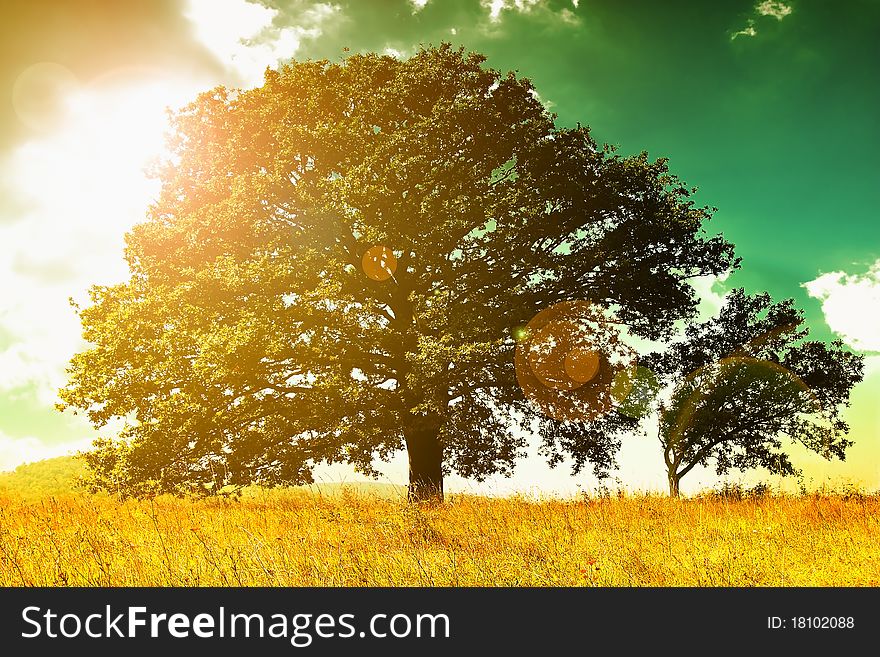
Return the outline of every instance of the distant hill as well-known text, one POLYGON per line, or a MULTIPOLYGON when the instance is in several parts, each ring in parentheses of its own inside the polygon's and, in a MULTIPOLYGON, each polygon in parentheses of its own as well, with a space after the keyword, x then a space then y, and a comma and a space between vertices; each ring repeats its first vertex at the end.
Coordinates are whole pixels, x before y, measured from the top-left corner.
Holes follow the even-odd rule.
MULTIPOLYGON (((62 456, 18 466, 14 471, 0 473, 0 493, 9 492, 16 493, 28 498, 38 498, 77 492, 76 480, 87 471, 85 464, 75 456, 62 456)), ((294 487, 298 490, 307 490, 319 495, 334 497, 345 494, 392 499, 406 496, 406 487, 387 483, 371 482, 344 482, 340 483, 318 483, 308 486, 294 487)), ((254 497, 267 492, 257 487, 249 487, 242 492, 245 497, 254 497)))
POLYGON ((18 466, 14 471, 0 473, 0 492, 15 492, 27 497, 45 497, 73 492, 77 478, 85 472, 85 465, 77 456, 62 456, 18 466))

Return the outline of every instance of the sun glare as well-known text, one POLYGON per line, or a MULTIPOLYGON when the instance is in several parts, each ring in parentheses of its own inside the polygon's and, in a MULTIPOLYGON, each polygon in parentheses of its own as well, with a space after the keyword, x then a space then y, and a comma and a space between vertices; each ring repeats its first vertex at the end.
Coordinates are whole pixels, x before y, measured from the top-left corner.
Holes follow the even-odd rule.
MULTIPOLYGON (((144 218, 147 208, 159 190, 159 181, 148 178, 146 171, 150 163, 163 156, 168 108, 177 109, 214 85, 259 84, 265 68, 293 55, 302 39, 318 37, 321 25, 335 13, 333 6, 320 4, 303 12, 299 26, 273 26, 278 12, 243 0, 192 0, 185 15, 192 23, 195 39, 216 58, 217 67, 204 67, 199 74, 187 67, 171 72, 148 67, 117 67, 91 79, 82 79, 60 62, 36 61, 18 73, 10 99, 18 123, 28 132, 24 141, 4 159, 5 187, 14 191, 8 205, 14 214, 0 225, 0 277, 5 299, 0 311, 0 338, 12 343, 0 349, 0 392, 34 399, 49 408, 54 402, 70 355, 83 347, 80 324, 67 299, 85 303, 89 285, 118 283, 129 275, 123 258, 124 234, 144 218)), ((30 451, 18 442, 23 462, 30 451)))
MULTIPOLYGON (((179 106, 194 94, 192 86, 160 79, 124 80, 120 73, 118 79, 76 88, 64 100, 64 113, 55 130, 20 147, 14 156, 17 191, 32 205, 36 221, 48 234, 66 237, 62 245, 56 239, 50 250, 83 248, 69 254, 78 270, 87 269, 90 275, 111 273, 104 271, 94 271, 96 246, 119 246, 126 230, 143 218, 145 209, 158 190, 158 182, 147 177, 146 170, 151 160, 162 156, 167 122, 166 108, 179 106)), ((114 258, 99 258, 108 265, 114 258)))
POLYGON ((20 120, 36 134, 12 153, 6 168, 21 209, 17 220, 0 226, 0 238, 9 246, 0 256, 0 279, 4 284, 4 303, 0 315, 3 327, 14 340, 14 346, 0 353, 0 390, 30 390, 43 403, 51 404, 63 379, 64 363, 81 345, 79 322, 66 300, 71 297, 82 303, 89 285, 106 284, 124 280, 129 272, 122 257, 125 233, 142 219, 160 183, 147 177, 146 168, 152 160, 163 155, 168 118, 166 108, 177 108, 208 86, 206 81, 163 77, 153 70, 119 69, 82 85, 62 67, 45 64, 29 69, 19 85, 15 108, 20 120))

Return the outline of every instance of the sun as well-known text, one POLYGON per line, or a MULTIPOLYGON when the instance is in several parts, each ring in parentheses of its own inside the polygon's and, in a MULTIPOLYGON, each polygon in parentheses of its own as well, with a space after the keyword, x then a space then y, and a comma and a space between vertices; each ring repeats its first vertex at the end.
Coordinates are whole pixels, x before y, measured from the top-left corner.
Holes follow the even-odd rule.
POLYGON ((51 112, 39 98, 29 99, 21 92, 17 108, 35 108, 33 116, 25 116, 40 132, 15 151, 12 168, 16 190, 30 209, 30 223, 39 226, 43 235, 66 238, 60 254, 44 243, 34 251, 65 259, 73 269, 102 279, 101 272, 118 278, 123 235, 135 224, 144 219, 147 208, 159 191, 159 181, 150 178, 147 172, 151 163, 168 155, 165 149, 169 109, 177 109, 194 97, 203 86, 193 81, 168 78, 148 69, 120 69, 84 84, 78 84, 58 68, 44 66, 37 72, 43 75, 42 85, 27 81, 20 88, 30 88, 54 100, 51 112), (95 271, 96 262, 105 262, 108 272, 95 271), (53 79, 63 86, 52 89, 53 79))

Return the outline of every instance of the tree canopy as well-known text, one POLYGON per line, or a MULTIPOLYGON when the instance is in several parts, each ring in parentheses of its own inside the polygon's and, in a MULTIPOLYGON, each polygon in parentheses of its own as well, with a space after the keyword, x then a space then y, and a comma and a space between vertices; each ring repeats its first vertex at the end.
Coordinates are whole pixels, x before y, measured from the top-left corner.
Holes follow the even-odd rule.
MULTIPOLYGON (((704 231, 712 210, 694 205, 691 191, 669 172, 665 159, 651 161, 645 153, 625 157, 595 142, 587 127, 558 127, 527 79, 486 68, 483 56, 444 46, 423 49, 407 60, 372 54, 350 56, 339 62, 297 61, 266 73, 264 85, 250 90, 215 88, 175 115, 168 159, 155 171, 162 184, 160 198, 127 237, 126 258, 132 275, 124 284, 92 287, 90 305, 79 311, 89 348, 73 357, 61 406, 84 410, 99 428, 115 417, 126 420, 121 435, 100 440, 89 458, 98 486, 128 493, 213 491, 254 483, 271 485, 307 482, 316 463, 348 462, 371 474, 376 460, 407 449, 413 498, 441 496, 444 471, 478 479, 510 470, 535 425, 549 453, 568 449, 575 426, 543 414, 523 396, 514 372, 515 329, 558 302, 583 299, 609 309, 638 336, 668 337, 676 320, 692 316, 697 302, 689 278, 726 271, 737 264, 730 243, 704 231)), ((596 435, 587 450, 596 468, 606 468, 615 444, 596 435)))

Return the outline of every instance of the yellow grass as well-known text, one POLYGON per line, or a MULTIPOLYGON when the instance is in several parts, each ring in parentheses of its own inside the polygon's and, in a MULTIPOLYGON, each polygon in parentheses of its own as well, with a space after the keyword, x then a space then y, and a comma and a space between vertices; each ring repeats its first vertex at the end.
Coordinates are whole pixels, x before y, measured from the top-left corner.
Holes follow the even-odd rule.
POLYGON ((10 496, 0 497, 0 585, 169 585, 390 586, 411 585, 450 586, 492 585, 507 586, 759 586, 880 585, 880 498, 859 496, 769 497, 739 500, 708 498, 677 501, 653 496, 539 501, 458 496, 440 507, 409 507, 400 501, 353 495, 327 497, 303 491, 259 493, 244 499, 190 501, 171 498, 119 502, 104 496, 71 495, 33 502, 10 496))

